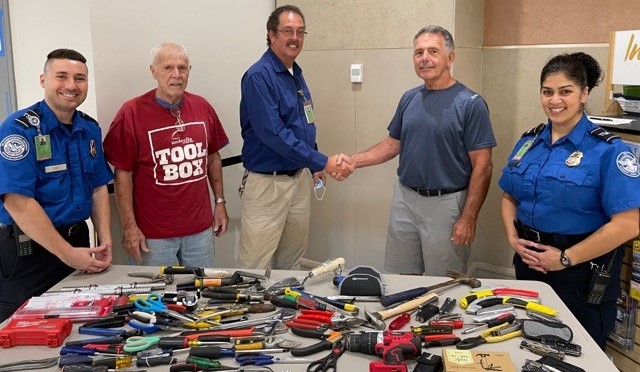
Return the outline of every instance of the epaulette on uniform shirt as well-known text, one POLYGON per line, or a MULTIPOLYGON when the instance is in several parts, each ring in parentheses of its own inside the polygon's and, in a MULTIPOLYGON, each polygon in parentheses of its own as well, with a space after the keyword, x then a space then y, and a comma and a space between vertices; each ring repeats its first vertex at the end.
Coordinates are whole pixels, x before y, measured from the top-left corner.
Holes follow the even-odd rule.
POLYGON ((613 139, 620 138, 619 136, 612 133, 600 127, 595 128, 588 132, 589 133, 607 142, 612 143, 613 139))
POLYGON ((527 131, 522 134, 522 138, 529 136, 537 135, 543 131, 545 127, 545 125, 543 122, 535 127, 527 131))
POLYGON ((31 126, 38 127, 40 124, 40 118, 39 114, 32 110, 28 110, 21 116, 15 119, 15 122, 25 127, 25 128, 29 128, 31 126))
POLYGON ((87 114, 81 111, 78 111, 79 115, 84 119, 88 121, 92 121, 93 122, 97 125, 99 126, 99 123, 93 118, 87 114))

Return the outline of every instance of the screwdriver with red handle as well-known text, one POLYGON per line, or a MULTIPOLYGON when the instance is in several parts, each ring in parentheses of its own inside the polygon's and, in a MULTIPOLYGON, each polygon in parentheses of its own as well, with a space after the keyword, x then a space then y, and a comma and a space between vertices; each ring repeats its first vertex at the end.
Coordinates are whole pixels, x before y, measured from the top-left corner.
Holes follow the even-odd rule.
POLYGON ((476 326, 462 331, 462 334, 467 334, 483 328, 487 327, 491 328, 507 322, 510 324, 514 322, 516 318, 513 313, 505 313, 501 314, 495 318, 488 320, 481 325, 476 326))
POLYGON ((461 319, 453 319, 451 320, 430 320, 428 324, 430 325, 428 326, 448 326, 452 328, 453 329, 461 329, 463 326, 468 325, 478 326, 479 325, 485 325, 485 323, 466 323, 461 319))

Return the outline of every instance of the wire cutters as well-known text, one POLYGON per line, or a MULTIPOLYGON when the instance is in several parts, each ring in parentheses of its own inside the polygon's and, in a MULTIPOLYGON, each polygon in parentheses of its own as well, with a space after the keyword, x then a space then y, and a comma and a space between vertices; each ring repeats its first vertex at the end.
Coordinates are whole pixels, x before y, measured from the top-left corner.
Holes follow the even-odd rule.
POLYGON ((522 331, 520 328, 520 324, 512 325, 508 321, 482 332, 479 336, 464 339, 455 346, 459 349, 471 349, 485 343, 492 343, 504 341, 516 337, 522 336, 522 331))
POLYGON ((325 350, 330 350, 335 347, 336 343, 340 342, 343 338, 343 333, 331 330, 332 329, 321 330, 323 329, 313 330, 298 328, 291 328, 292 333, 300 337, 315 338, 319 338, 322 340, 315 344, 305 347, 299 347, 291 348, 290 351, 292 355, 297 357, 310 355, 325 350))
POLYGON ((153 283, 162 282, 166 284, 172 284, 174 280, 174 276, 171 274, 158 274, 150 272, 130 272, 126 274, 130 277, 138 277, 145 278, 149 279, 148 283, 153 283))
POLYGON ((301 310, 301 314, 291 321, 284 323, 291 328, 301 328, 314 329, 321 328, 342 329, 360 325, 364 323, 364 320, 357 318, 353 316, 337 312, 318 310, 301 310))
POLYGON ((335 372, 337 369, 337 362, 340 357, 345 352, 346 348, 346 344, 342 342, 337 342, 335 346, 331 350, 330 354, 325 357, 310 363, 307 369, 307 372, 325 372, 330 371, 335 372))
POLYGON ((240 366, 248 366, 250 365, 261 366, 280 363, 285 364, 309 364, 315 361, 309 359, 295 358, 282 358, 277 356, 260 353, 249 353, 245 354, 237 354, 235 358, 236 362, 238 362, 240 366))

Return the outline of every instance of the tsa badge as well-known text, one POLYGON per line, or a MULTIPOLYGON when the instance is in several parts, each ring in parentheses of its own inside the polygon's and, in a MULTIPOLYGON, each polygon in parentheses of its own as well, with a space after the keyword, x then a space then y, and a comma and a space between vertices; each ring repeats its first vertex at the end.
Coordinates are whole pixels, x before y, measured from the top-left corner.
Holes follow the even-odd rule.
POLYGON ((636 177, 640 176, 640 170, 636 156, 630 152, 626 151, 619 154, 616 160, 617 166, 620 171, 627 176, 632 177, 636 177))
POLYGON ((572 167, 579 165, 583 156, 583 153, 579 151, 575 151, 566 159, 565 163, 567 166, 572 167))
POLYGON ((89 147, 90 145, 90 153, 91 157, 95 158, 97 154, 97 152, 96 145, 94 140, 90 140, 89 147))

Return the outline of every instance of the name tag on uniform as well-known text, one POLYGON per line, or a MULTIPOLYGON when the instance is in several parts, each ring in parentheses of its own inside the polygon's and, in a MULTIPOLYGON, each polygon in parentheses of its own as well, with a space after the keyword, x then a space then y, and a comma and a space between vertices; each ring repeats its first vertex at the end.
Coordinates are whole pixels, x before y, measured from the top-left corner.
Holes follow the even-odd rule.
POLYGON ((306 118, 308 124, 312 124, 315 122, 315 118, 312 105, 312 101, 310 100, 305 100, 303 103, 304 110, 306 118))
POLYGON ((59 165, 55 165, 47 166, 45 168, 45 173, 49 173, 67 170, 67 165, 65 164, 57 164, 59 165))

